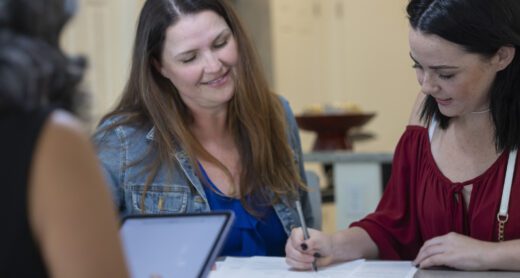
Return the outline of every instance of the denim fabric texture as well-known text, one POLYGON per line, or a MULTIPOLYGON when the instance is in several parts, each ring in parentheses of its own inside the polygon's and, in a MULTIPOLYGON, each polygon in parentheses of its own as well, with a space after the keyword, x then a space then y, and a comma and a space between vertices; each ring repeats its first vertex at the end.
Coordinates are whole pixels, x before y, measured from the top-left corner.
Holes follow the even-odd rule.
MULTIPOLYGON (((141 201, 147 178, 146 168, 152 163, 150 157, 143 159, 148 152, 151 144, 154 139, 154 128, 149 126, 120 125, 108 131, 105 128, 117 122, 119 115, 102 121, 93 138, 94 144, 115 204, 119 211, 121 217, 132 214, 189 213, 206 212, 211 210, 208 204, 202 183, 197 176, 195 170, 196 165, 192 165, 185 151, 180 147, 176 153, 172 155, 172 165, 162 165, 144 195, 144 210, 141 205, 141 201)), ((302 180, 306 182, 302 158, 302 152, 297 123, 287 101, 280 96, 285 111, 288 128, 287 136, 294 155, 294 160, 302 180)), ((289 235, 292 228, 301 226, 294 204, 294 200, 290 200, 285 196, 283 202, 277 203, 273 207, 285 230, 289 235)), ((300 198, 308 227, 315 227, 307 191, 300 191, 300 198)))

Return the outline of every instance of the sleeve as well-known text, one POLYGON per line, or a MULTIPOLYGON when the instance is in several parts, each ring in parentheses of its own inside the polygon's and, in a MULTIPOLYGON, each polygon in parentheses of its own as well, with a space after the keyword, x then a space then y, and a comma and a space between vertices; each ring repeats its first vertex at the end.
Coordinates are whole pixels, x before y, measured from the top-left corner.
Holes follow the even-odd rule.
POLYGON ((118 211, 122 212, 125 210, 124 205, 124 180, 126 165, 126 141, 122 127, 118 127, 112 128, 113 122, 109 120, 106 120, 98 127, 92 139, 93 142, 96 148, 96 152, 104 174, 107 183, 112 194, 113 201, 118 211))
MULTIPOLYGON (((297 170, 303 183, 307 184, 303 160, 303 155, 301 146, 301 142, 297 123, 291 108, 287 100, 281 97, 280 98, 285 111, 286 117, 287 125, 289 129, 289 141, 290 145, 295 157, 295 161, 297 168, 297 170)), ((316 227, 315 219, 314 219, 312 211, 313 210, 308 192, 304 190, 300 190, 299 194, 300 196, 300 200, 305 218, 305 222, 308 227, 316 227)))
POLYGON ((417 217, 417 205, 416 205, 417 193, 416 186, 417 164, 421 151, 419 146, 419 142, 423 142, 424 138, 420 138, 425 132, 422 135, 418 132, 411 132, 410 129, 419 127, 408 127, 407 131, 402 136, 396 148, 393 160, 391 177, 390 178, 385 191, 374 213, 370 214, 360 221, 352 223, 350 227, 359 227, 364 229, 378 246, 380 259, 393 260, 411 260, 415 258, 422 244, 417 217))

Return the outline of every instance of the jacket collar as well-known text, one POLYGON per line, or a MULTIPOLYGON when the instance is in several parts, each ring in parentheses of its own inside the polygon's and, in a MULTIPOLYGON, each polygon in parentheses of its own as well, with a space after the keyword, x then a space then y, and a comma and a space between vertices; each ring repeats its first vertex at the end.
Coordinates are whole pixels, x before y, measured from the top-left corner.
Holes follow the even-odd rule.
POLYGON ((154 139, 155 131, 155 127, 153 127, 147 132, 146 137, 146 139, 150 141, 152 141, 154 139))

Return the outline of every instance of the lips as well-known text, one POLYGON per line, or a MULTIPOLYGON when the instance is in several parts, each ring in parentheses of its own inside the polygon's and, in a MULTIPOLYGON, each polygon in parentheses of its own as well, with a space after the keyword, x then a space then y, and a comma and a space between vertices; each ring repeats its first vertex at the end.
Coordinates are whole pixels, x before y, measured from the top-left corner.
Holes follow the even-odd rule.
POLYGON ((436 102, 440 105, 444 105, 442 106, 448 105, 452 102, 452 98, 447 98, 443 99, 439 98, 435 98, 436 102))
POLYGON ((201 82, 201 84, 205 85, 214 86, 218 86, 224 83, 228 80, 228 75, 229 77, 230 70, 229 70, 226 72, 221 76, 216 79, 209 81, 205 82, 201 82))

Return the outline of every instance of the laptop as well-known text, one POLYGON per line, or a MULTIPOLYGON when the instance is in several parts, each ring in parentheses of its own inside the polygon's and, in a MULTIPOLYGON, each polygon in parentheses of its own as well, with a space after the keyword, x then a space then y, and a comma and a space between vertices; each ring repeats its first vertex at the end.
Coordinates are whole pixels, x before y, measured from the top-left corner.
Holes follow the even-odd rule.
POLYGON ((132 277, 151 277, 156 278, 183 277, 206 277, 220 251, 227 236, 234 219, 234 214, 230 211, 221 211, 197 214, 170 214, 148 215, 132 215, 124 218, 120 229, 120 233, 128 267, 132 277))

